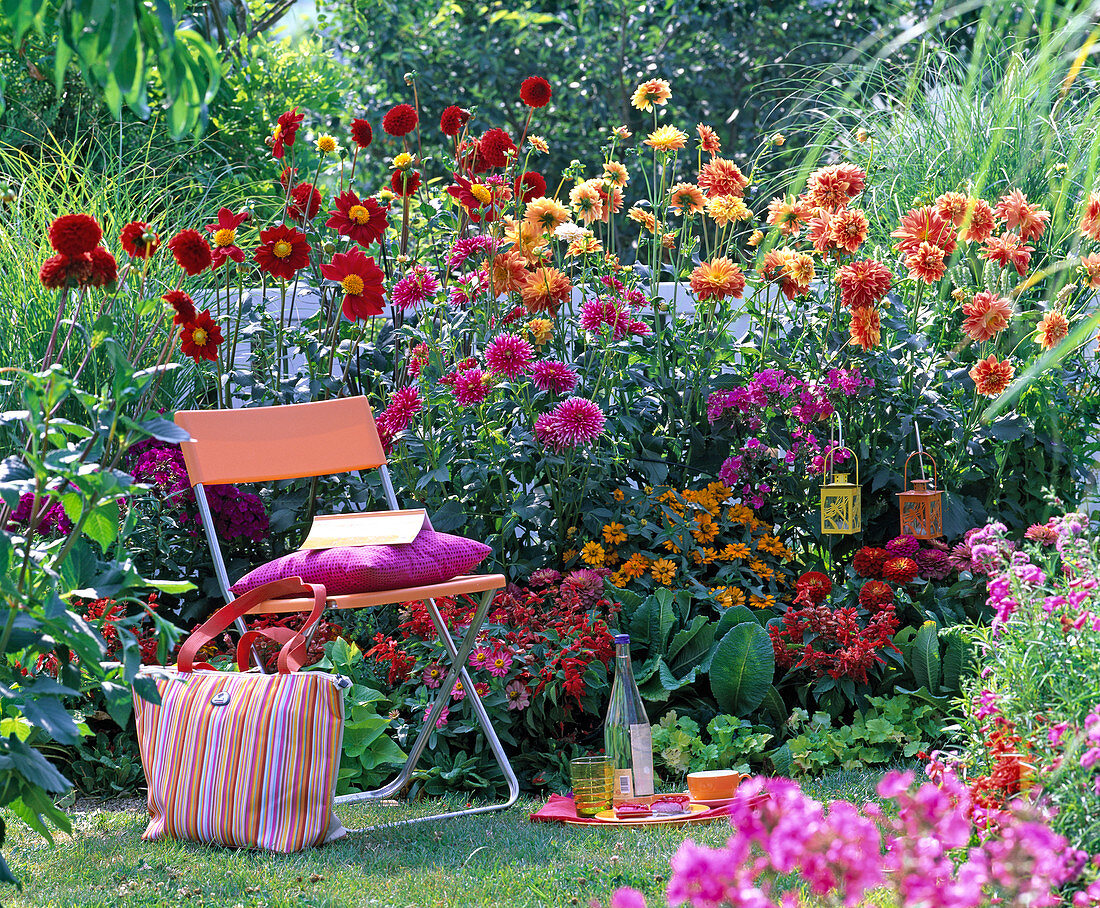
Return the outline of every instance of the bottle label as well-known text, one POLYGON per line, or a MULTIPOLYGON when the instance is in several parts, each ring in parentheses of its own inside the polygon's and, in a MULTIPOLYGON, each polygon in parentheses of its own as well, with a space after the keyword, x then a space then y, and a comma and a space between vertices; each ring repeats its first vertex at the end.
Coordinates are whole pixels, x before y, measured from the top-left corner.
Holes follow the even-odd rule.
POLYGON ((647 723, 630 725, 630 734, 631 750, 634 778, 634 795, 641 797, 652 795, 654 791, 651 726, 647 723))
POLYGON ((630 769, 617 769, 615 776, 615 797, 621 799, 630 800, 634 795, 634 789, 632 777, 632 773, 630 769))

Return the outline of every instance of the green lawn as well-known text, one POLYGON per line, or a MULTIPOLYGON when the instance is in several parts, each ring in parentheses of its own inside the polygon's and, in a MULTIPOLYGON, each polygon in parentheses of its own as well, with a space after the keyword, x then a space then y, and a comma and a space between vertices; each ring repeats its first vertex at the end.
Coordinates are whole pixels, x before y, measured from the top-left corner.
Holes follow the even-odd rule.
MULTIPOLYGON (((336 844, 291 856, 232 851, 189 844, 140 842, 145 818, 135 810, 94 810, 81 815, 74 835, 51 848, 10 817, 7 856, 15 874, 24 884, 22 892, 0 891, 0 901, 9 906, 103 906, 257 908, 363 906, 394 908, 441 906, 587 906, 593 898, 605 905, 615 888, 629 884, 647 893, 651 906, 662 905, 669 858, 686 837, 717 846, 730 835, 727 822, 683 828, 611 829, 530 823, 527 817, 539 804, 526 799, 507 812, 349 836, 336 844)), ((838 773, 806 788, 819 797, 864 800, 871 796, 880 772, 838 773)), ((413 810, 432 811, 432 804, 406 808, 358 807, 341 810, 341 819, 350 826, 395 819, 413 810)))

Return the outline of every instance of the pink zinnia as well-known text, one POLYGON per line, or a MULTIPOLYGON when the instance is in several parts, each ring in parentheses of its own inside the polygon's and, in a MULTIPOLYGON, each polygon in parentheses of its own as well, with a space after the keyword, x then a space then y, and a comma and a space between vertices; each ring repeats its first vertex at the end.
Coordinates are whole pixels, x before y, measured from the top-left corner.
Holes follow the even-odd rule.
POLYGON ((390 426, 395 428, 399 431, 406 428, 414 416, 422 410, 422 403, 417 388, 409 385, 395 392, 391 398, 390 404, 385 411, 390 426))
MULTIPOLYGON (((449 709, 445 706, 436 722, 436 728, 443 728, 448 724, 449 714, 449 709)), ((424 717, 423 721, 427 723, 432 707, 430 703, 425 709, 424 717)))
POLYGON ((523 682, 517 679, 508 684, 505 688, 505 692, 507 699, 507 710, 521 710, 527 708, 530 704, 530 690, 523 682))
POLYGON ((400 280, 393 286, 390 296, 392 303, 404 310, 413 309, 433 299, 440 288, 440 281, 423 266, 415 266, 411 273, 400 280))
POLYGON ((423 672, 422 677, 423 683, 430 689, 435 689, 439 687, 442 681, 444 675, 441 666, 437 663, 432 663, 423 672))
POLYGON ((464 699, 467 693, 462 682, 460 681, 456 681, 451 693, 451 696, 454 701, 460 701, 464 699))
POLYGON ((465 407, 482 402, 487 397, 489 389, 486 379, 490 378, 477 367, 456 372, 451 383, 451 387, 456 401, 460 406, 465 407))
POLYGON ((474 669, 487 667, 493 651, 485 647, 478 647, 469 655, 469 665, 474 669))
POLYGON ((513 661, 511 654, 506 649, 497 649, 492 654, 489 661, 488 668, 490 674, 496 677, 502 677, 506 675, 513 661))
POLYGON ((532 370, 532 380, 538 390, 555 394, 568 394, 573 392, 579 381, 578 373, 571 367, 563 362, 552 360, 542 360, 535 363, 532 370))
POLYGON ((486 350, 485 359, 490 371, 514 379, 528 371, 534 359, 534 351, 530 343, 517 335, 507 333, 499 335, 492 340, 486 350))

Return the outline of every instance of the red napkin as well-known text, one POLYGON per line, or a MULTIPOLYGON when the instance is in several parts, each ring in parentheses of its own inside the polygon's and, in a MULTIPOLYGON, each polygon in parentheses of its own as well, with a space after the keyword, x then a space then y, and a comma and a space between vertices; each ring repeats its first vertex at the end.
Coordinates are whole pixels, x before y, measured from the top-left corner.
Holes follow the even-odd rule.
MULTIPOLYGON (((582 817, 577 814, 573 797, 551 794, 548 803, 535 813, 530 815, 530 821, 535 822, 562 822, 570 824, 597 824, 606 825, 605 821, 600 821, 593 817, 582 817)), ((730 805, 724 805, 694 815, 700 818, 712 818, 729 815, 730 805)))

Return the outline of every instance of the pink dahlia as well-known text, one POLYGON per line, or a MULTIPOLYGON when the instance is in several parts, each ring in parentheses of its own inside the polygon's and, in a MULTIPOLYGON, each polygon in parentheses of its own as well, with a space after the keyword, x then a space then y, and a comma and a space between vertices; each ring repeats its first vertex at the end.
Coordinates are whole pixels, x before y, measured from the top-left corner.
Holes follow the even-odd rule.
POLYGON ((553 420, 553 434, 560 447, 577 447, 589 445, 601 434, 605 421, 605 417, 598 404, 582 398, 572 397, 560 403, 550 414, 553 420))
POLYGON ((396 427, 400 430, 406 429, 413 417, 422 410, 423 405, 416 387, 406 386, 393 393, 390 403, 386 410, 391 425, 396 427))
POLYGON ((393 286, 390 296, 392 303, 406 311, 417 307, 432 300, 440 288, 440 281, 423 266, 415 266, 412 271, 393 286))
POLYGON ((620 340, 628 331, 632 319, 630 313, 626 310, 622 301, 610 299, 593 299, 585 302, 582 307, 580 318, 581 327, 594 334, 601 334, 606 325, 611 337, 615 341, 620 340))
POLYGON ((476 367, 456 372, 451 383, 451 388, 456 401, 460 406, 464 407, 480 403, 487 397, 489 390, 488 380, 491 378, 476 367))
POLYGON ((528 371, 534 359, 534 350, 529 342, 515 334, 505 333, 494 338, 487 347, 485 355, 486 363, 490 371, 514 379, 528 371))
POLYGON ((477 255, 491 257, 495 254, 499 246, 499 241, 492 236, 484 235, 474 235, 461 238, 455 242, 450 251, 447 263, 451 269, 457 269, 461 267, 472 257, 477 255))
POLYGON ((574 391, 578 383, 579 377, 577 372, 571 367, 563 362, 552 360, 542 360, 535 363, 532 370, 532 380, 538 390, 555 394, 568 394, 574 391))

